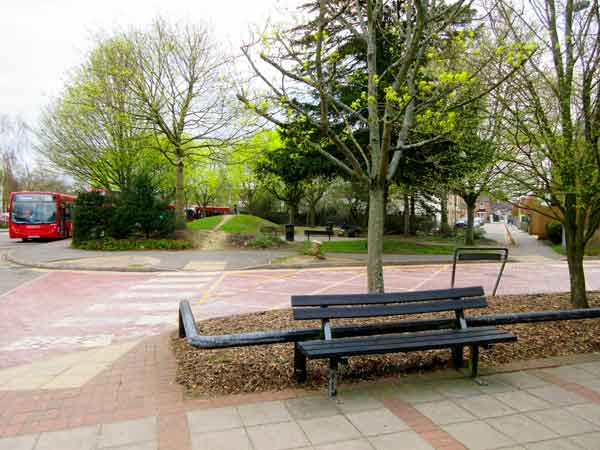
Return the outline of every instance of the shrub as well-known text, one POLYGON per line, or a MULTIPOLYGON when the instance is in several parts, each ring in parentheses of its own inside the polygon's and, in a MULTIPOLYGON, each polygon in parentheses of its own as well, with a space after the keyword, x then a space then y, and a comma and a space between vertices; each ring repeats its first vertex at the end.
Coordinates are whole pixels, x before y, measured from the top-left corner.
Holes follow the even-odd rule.
POLYGON ((129 250, 182 250, 192 248, 192 244, 186 240, 170 239, 114 239, 109 237, 104 239, 82 241, 78 242, 73 241, 73 247, 86 250, 122 251, 129 250))
POLYGON ((278 247, 282 246, 284 243, 281 238, 271 235, 267 235, 263 234, 258 236, 255 238, 250 240, 246 243, 248 247, 255 248, 260 248, 264 249, 278 247))
POLYGON ((479 240, 485 238, 486 232, 484 228, 485 227, 479 226, 473 228, 473 235, 474 239, 479 240))
POLYGON ((174 210, 168 207, 168 203, 158 199, 157 195, 158 189, 151 177, 147 174, 141 174, 135 177, 130 188, 122 193, 117 204, 113 220, 110 227, 109 234, 113 237, 121 239, 130 236, 136 232, 141 232, 147 239, 151 236, 165 237, 171 235, 175 230, 175 215, 174 210))
POLYGON ((77 197, 73 213, 73 242, 75 243, 103 238, 108 225, 113 220, 114 210, 108 204, 107 198, 101 192, 81 192, 77 197))
POLYGON ((546 225, 546 230, 547 238, 554 244, 562 244, 562 224, 557 221, 553 221, 546 225))

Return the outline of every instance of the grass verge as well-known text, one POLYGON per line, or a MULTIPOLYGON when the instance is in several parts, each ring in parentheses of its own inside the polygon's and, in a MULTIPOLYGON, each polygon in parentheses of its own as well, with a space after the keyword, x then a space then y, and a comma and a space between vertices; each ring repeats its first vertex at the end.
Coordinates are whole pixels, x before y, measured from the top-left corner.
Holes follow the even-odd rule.
MULTIPOLYGON (((455 245, 416 243, 393 239, 386 239, 384 242, 384 253, 395 254, 426 254, 449 255, 454 253, 455 245)), ((361 239, 351 240, 323 241, 321 249, 325 253, 367 253, 367 240, 361 239)), ((303 241, 299 246, 298 250, 304 252, 311 244, 307 241, 303 241)))
POLYGON ((259 234, 262 227, 280 227, 280 226, 259 217, 248 215, 237 215, 231 219, 219 229, 227 233, 250 234, 259 234))
POLYGON ((215 228, 222 220, 222 216, 218 215, 217 216, 213 216, 195 220, 191 222, 187 223, 187 228, 193 230, 211 230, 215 228))

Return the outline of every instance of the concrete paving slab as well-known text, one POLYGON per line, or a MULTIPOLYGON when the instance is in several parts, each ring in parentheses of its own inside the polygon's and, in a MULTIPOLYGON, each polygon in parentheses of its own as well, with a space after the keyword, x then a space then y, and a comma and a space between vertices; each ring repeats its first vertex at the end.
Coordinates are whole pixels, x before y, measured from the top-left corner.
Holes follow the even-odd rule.
POLYGON ((243 405, 238 407, 238 411, 245 426, 249 426, 290 421, 293 420, 282 401, 276 401, 274 402, 266 402, 243 405))
POLYGON ((192 433, 191 438, 192 450, 252 450, 252 445, 244 428, 236 428, 227 430, 203 433, 192 433))
POLYGON ((373 450, 373 446, 365 439, 360 439, 356 440, 353 440, 334 443, 315 446, 313 450, 373 450))
POLYGON ((378 409, 384 406, 382 402, 369 394, 358 390, 343 392, 339 393, 336 402, 338 409, 345 413, 355 412, 373 409, 378 409))
POLYGON ((546 441, 528 444, 526 447, 527 450, 581 450, 581 447, 566 439, 562 438, 560 439, 550 440, 546 441))
POLYGON ((346 414, 346 416, 350 421, 359 431, 363 436, 370 436, 408 430, 409 428, 407 424, 387 409, 382 408, 382 409, 371 410, 346 414))
POLYGON ((0 439, 0 450, 33 450, 38 438, 38 435, 28 435, 24 436, 12 437, 0 439))
POLYGON ((61 431, 50 432, 42 433, 39 438, 35 450, 95 450, 100 428, 99 426, 89 426, 69 429, 61 431))
POLYGON ((384 435, 373 437, 369 439, 371 443, 376 450, 435 450, 431 445, 416 433, 413 431, 408 431, 397 433, 384 435))
POLYGON ((598 450, 600 447, 599 442, 600 444, 600 432, 595 432, 597 433, 592 433, 575 436, 568 439, 578 445, 582 448, 586 450, 598 450))
POLYGON ((481 419, 486 418, 497 417, 506 415, 516 413, 517 411, 490 395, 484 395, 480 396, 475 396, 464 399, 455 399, 456 404, 460 406, 471 414, 481 419))
POLYGON ((596 426, 600 428, 600 403, 586 403, 584 404, 576 405, 565 408, 565 410, 574 414, 592 423, 596 426))
POLYGON ((504 434, 498 431, 485 422, 481 421, 475 421, 442 426, 443 430, 448 433, 464 445, 470 450, 486 450, 509 446, 516 442, 504 434))
POLYGON ((447 400, 433 402, 421 403, 414 405, 417 410, 437 424, 443 425, 460 422, 474 421, 476 417, 466 410, 462 408, 452 401, 447 400))
POLYGON ((433 384, 417 383, 398 384, 398 392, 397 394, 401 399, 410 403, 417 403, 440 400, 445 399, 444 395, 440 392, 434 389, 433 388, 433 384))
POLYGON ((340 413, 335 403, 325 396, 319 395, 321 396, 313 396, 303 397, 287 400, 285 402, 286 407, 294 419, 298 420, 330 416, 336 415, 340 413))
POLYGON ((494 397, 508 406, 520 412, 532 411, 551 408, 553 405, 546 401, 532 395, 525 391, 512 391, 496 394, 495 393, 494 397))
POLYGON ((157 426, 156 417, 149 417, 141 419, 104 424, 101 427, 98 444, 98 450, 113 447, 137 444, 150 441, 155 442, 157 438, 157 426))
POLYGON ((533 375, 527 373, 521 372, 513 372, 511 373, 505 373, 494 375, 488 378, 491 378, 510 385, 516 388, 521 389, 526 389, 546 386, 548 384, 541 379, 533 375))
POLYGON ((556 406, 566 406, 585 402, 588 400, 575 393, 566 390, 558 386, 551 385, 527 390, 531 394, 548 402, 556 406))
POLYGON ((557 409, 544 410, 527 413, 526 415, 541 424, 562 436, 569 436, 597 431, 597 427, 591 423, 563 409, 557 409))
POLYGON ((294 422, 288 422, 284 423, 260 425, 255 427, 249 427, 247 431, 255 450, 285 450, 305 447, 310 445, 310 443, 299 425, 294 422))
POLYGON ((486 419, 486 422, 497 430, 505 434, 519 444, 523 444, 543 440, 558 438, 558 434, 543 426, 523 414, 517 414, 508 416, 486 419))
POLYGON ((458 398, 480 395, 484 393, 475 382, 470 379, 462 379, 440 380, 432 384, 433 388, 447 398, 458 398))
POLYGON ((242 420, 237 408, 233 407, 191 411, 188 411, 187 416, 190 432, 195 433, 218 431, 235 428, 239 428, 243 426, 242 420))
POLYGON ((315 445, 343 440, 358 438, 360 437, 360 433, 357 429, 347 418, 342 415, 340 415, 298 421, 298 423, 308 438, 311 444, 315 445))

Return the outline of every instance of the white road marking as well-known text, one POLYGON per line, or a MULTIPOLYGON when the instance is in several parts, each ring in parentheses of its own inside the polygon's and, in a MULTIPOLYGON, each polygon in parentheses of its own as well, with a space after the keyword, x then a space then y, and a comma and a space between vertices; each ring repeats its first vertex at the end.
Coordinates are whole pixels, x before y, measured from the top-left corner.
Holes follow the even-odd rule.
POLYGON ((72 327, 74 326, 87 328, 92 327, 111 325, 118 325, 125 324, 131 321, 131 318, 115 317, 106 317, 98 316, 94 317, 84 316, 72 316, 70 317, 66 317, 58 321, 51 324, 50 326, 54 328, 67 327, 72 327))
POLYGON ((177 319, 172 313, 168 315, 148 315, 139 317, 135 322, 135 325, 159 325, 168 323, 169 324, 175 324, 177 319))
POLYGON ((151 292, 147 293, 141 292, 121 292, 114 295, 113 298, 118 299, 133 299, 164 298, 177 298, 194 297, 198 295, 198 291, 175 291, 173 292, 163 293, 151 292))
POLYGON ((141 284, 130 286, 128 290, 147 290, 174 289, 172 290, 181 289, 189 289, 196 288, 201 289, 206 285, 205 283, 201 284, 196 283, 192 284, 186 283, 185 285, 163 284, 141 284))
POLYGON ((87 310, 91 312, 105 312, 113 310, 128 310, 145 312, 160 311, 177 311, 179 304, 178 300, 174 302, 166 302, 144 303, 133 303, 111 304, 97 304, 91 305, 87 310))
POLYGON ((206 275, 206 273, 202 275, 201 275, 197 273, 189 272, 163 272, 158 274, 159 277, 164 278, 172 277, 175 278, 208 278, 215 275, 219 273, 220 272, 216 271, 215 270, 214 275, 206 275))
POLYGON ((21 339, 10 344, 0 349, 4 351, 31 350, 44 348, 77 347, 84 347, 88 348, 95 347, 106 346, 111 344, 113 335, 107 334, 102 334, 100 335, 78 336, 32 336, 21 339))

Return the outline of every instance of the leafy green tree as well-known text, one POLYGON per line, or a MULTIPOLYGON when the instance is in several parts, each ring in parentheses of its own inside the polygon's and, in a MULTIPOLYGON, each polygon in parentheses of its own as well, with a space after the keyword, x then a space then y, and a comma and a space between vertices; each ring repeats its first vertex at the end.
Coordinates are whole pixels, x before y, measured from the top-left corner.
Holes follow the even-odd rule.
POLYGON ((75 73, 66 84, 63 92, 58 99, 43 112, 38 132, 40 152, 57 167, 82 182, 109 190, 124 190, 128 188, 133 178, 139 171, 139 155, 149 142, 144 135, 141 121, 136 117, 133 102, 133 94, 129 81, 133 69, 131 63, 131 47, 126 40, 116 37, 100 42, 90 54, 87 61, 75 73))
POLYGON ((530 6, 535 14, 522 11, 512 2, 503 0, 494 4, 490 18, 494 23, 494 37, 499 43, 498 56, 512 62, 522 59, 521 44, 527 42, 537 50, 534 58, 494 96, 494 100, 502 107, 498 114, 502 124, 501 143, 507 150, 505 158, 512 166, 505 174, 512 182, 512 195, 531 195, 550 208, 529 207, 562 223, 564 228, 571 287, 571 302, 574 307, 588 307, 583 259, 586 245, 600 226, 600 91, 597 86, 600 75, 600 18, 598 0, 582 1, 530 0, 530 6))
MULTIPOLYGON (((368 255, 368 288, 370 292, 382 292, 384 288, 382 256, 385 215, 385 193, 387 186, 394 178, 404 154, 438 139, 453 128, 457 116, 451 109, 481 96, 471 83, 474 73, 463 70, 455 71, 440 70, 437 60, 443 56, 443 49, 439 44, 441 35, 468 42, 471 36, 449 33, 462 27, 460 23, 470 2, 460 0, 453 2, 412 0, 404 2, 373 0, 361 2, 332 2, 320 0, 309 10, 303 12, 294 26, 260 35, 256 40, 258 51, 248 45, 242 49, 252 69, 268 89, 268 93, 241 88, 238 97, 249 109, 284 129, 287 123, 281 116, 286 113, 309 124, 318 131, 320 140, 315 140, 312 134, 306 136, 305 143, 339 166, 340 170, 369 187, 368 255), (411 133, 419 121, 437 113, 436 133, 425 138, 411 133), (341 98, 339 73, 345 84, 352 83, 352 92, 360 92, 353 98, 341 98), (259 66, 257 58, 283 78, 283 82, 273 82, 270 72, 259 66), (354 138, 357 129, 365 129, 368 137, 365 144, 354 138), (448 100, 441 110, 436 104, 448 100)), ((494 89, 504 79, 499 79, 485 87, 486 91, 494 89)), ((462 58, 480 57, 469 50, 462 58)))

